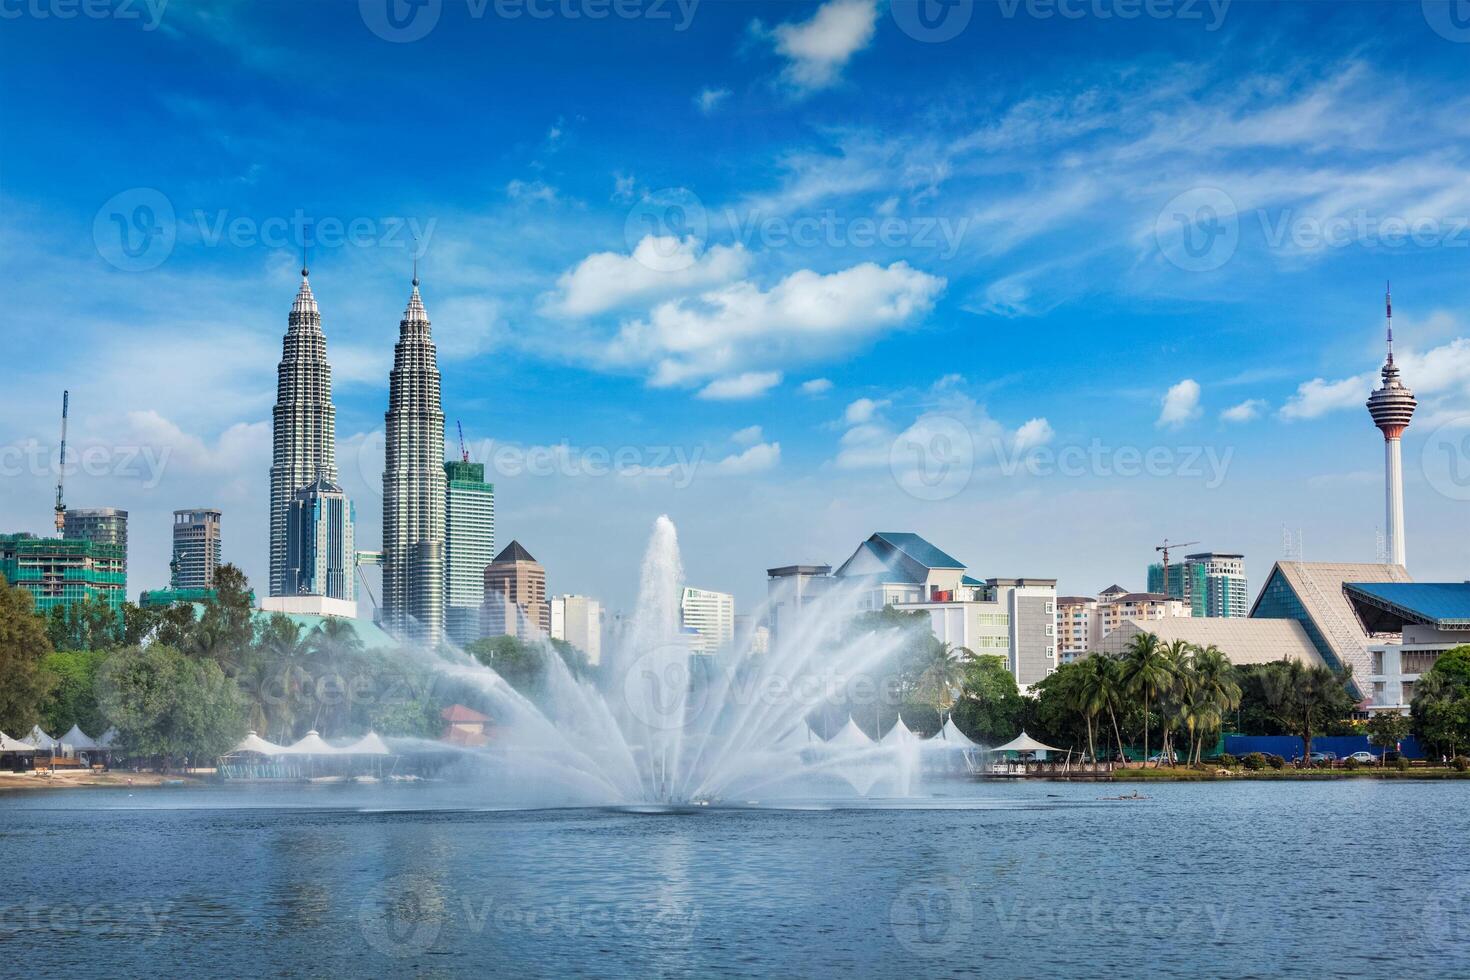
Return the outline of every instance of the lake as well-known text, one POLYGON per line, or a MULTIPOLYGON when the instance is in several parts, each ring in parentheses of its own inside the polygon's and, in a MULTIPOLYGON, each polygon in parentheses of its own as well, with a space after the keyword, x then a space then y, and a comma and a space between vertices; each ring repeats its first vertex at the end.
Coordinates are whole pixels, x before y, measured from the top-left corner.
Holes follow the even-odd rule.
POLYGON ((0 950, 7 974, 25 976, 599 976, 1031 977, 1042 976, 1470 976, 1470 853, 1466 849, 1470 783, 1365 781, 1139 785, 1146 802, 1100 801, 1119 787, 1087 784, 958 785, 946 796, 886 805, 821 803, 778 809, 487 811, 468 806, 450 791, 426 785, 37 791, 0 796, 0 950))

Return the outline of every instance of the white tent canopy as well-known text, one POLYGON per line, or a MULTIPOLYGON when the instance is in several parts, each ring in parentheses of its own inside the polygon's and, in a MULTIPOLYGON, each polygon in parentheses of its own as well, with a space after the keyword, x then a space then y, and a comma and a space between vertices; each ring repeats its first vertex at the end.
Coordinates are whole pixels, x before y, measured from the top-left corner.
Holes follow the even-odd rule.
POLYGON ((1059 749, 1040 742, 1030 737, 1023 730, 1019 736, 1011 741, 992 750, 996 752, 1052 752, 1065 754, 1067 750, 1059 749))
POLYGON ((244 739, 232 749, 232 753, 252 752, 272 756, 281 754, 286 751, 285 747, 273 743, 259 737, 254 731, 250 731, 244 739))
POLYGON ((0 732, 0 753, 9 753, 34 754, 36 748, 28 743, 23 741, 14 739, 0 732))
POLYGON ((935 746, 956 749, 970 749, 979 747, 977 743, 966 737, 950 716, 938 733, 927 741, 935 746))
POLYGON ((370 732, 358 740, 339 749, 342 754, 361 755, 392 755, 391 751, 383 739, 374 733, 370 732))
POLYGON ((825 743, 829 747, 854 749, 871 747, 876 743, 866 735, 849 715, 848 723, 825 743))
POLYGON ((881 739, 881 744, 889 746, 919 741, 919 737, 911 731, 900 716, 895 723, 881 739))
POLYGON ((279 754, 288 755, 334 755, 343 754, 343 750, 335 748, 325 741, 316 730, 311 730, 303 738, 289 746, 282 747, 278 749, 279 754))
POLYGON ((22 740, 37 749, 50 751, 59 747, 59 743, 37 725, 32 728, 31 733, 22 740))
POLYGON ((102 746, 82 731, 75 723, 70 730, 58 740, 62 746, 73 751, 95 751, 100 750, 102 746))

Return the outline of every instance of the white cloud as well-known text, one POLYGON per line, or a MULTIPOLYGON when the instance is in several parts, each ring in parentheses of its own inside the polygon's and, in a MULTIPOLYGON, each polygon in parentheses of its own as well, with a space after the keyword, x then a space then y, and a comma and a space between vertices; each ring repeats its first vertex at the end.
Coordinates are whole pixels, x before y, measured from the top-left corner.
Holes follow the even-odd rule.
POLYGON ((657 306, 647 318, 625 323, 605 353, 616 363, 651 365, 653 370, 650 382, 656 386, 680 385, 742 369, 769 369, 778 365, 840 354, 877 335, 899 327, 928 312, 946 281, 915 269, 901 261, 885 268, 869 262, 827 275, 807 270, 795 271, 766 292, 750 281, 736 282, 693 298, 668 301, 657 306))
POLYGON ((780 372, 746 372, 735 376, 716 379, 708 384, 698 392, 697 397, 706 400, 739 400, 760 397, 783 380, 780 372))
POLYGON ((1267 407, 1267 402, 1262 399, 1248 399, 1238 404, 1230 407, 1221 412, 1220 419, 1226 422, 1247 422, 1258 418, 1267 407))
POLYGON ((630 255, 611 252, 593 253, 558 278, 556 292, 542 296, 542 310, 553 315, 590 316, 641 301, 651 301, 727 283, 744 275, 750 257, 740 243, 731 246, 717 245, 705 251, 697 238, 647 235, 641 240, 630 255))
POLYGON ((1161 400, 1161 412, 1155 424, 1160 427, 1177 428, 1197 418, 1202 413, 1199 405, 1200 393, 1200 385, 1192 379, 1185 379, 1170 387, 1161 400))
POLYGON ((825 394, 833 388, 833 384, 828 378, 816 378, 803 382, 800 386, 800 390, 803 394, 814 397, 825 394))
POLYGON ((844 415, 845 422, 850 425, 860 424, 870 421, 877 410, 889 404, 888 400, 878 401, 864 397, 854 401, 847 406, 844 415))
POLYGON ((731 440, 739 445, 750 446, 763 441, 763 431, 761 425, 752 425, 737 431, 731 435, 731 440))
MULTIPOLYGON (((841 72, 853 55, 867 47, 874 36, 877 13, 877 0, 828 0, 808 21, 782 23, 767 34, 773 41, 777 52, 788 60, 782 77, 800 93, 829 87, 840 80, 841 72)), ((757 33, 766 33, 756 24, 757 33)))
POLYGON ((1351 407, 1362 407, 1372 389, 1372 372, 1354 377, 1332 382, 1319 377, 1300 384, 1296 392, 1278 412, 1279 417, 1286 420, 1300 420, 1313 419, 1330 412, 1351 407))
POLYGON ((520 201, 541 201, 545 203, 555 203, 559 197, 556 189, 540 180, 524 181, 517 179, 513 179, 506 185, 506 193, 510 199, 520 201))
POLYGON ((720 104, 729 97, 731 93, 729 89, 721 88, 704 88, 699 94, 695 96, 694 101, 700 112, 707 116, 713 114, 720 104))
POLYGON ((775 467, 780 459, 780 443, 759 443, 746 449, 741 453, 728 456, 715 464, 715 472, 721 475, 744 475, 766 471, 775 467))
POLYGON ((1054 436, 1054 432, 1047 419, 1043 417, 1029 419, 1016 430, 1013 443, 1014 449, 1018 452, 1023 452, 1049 443, 1054 436))

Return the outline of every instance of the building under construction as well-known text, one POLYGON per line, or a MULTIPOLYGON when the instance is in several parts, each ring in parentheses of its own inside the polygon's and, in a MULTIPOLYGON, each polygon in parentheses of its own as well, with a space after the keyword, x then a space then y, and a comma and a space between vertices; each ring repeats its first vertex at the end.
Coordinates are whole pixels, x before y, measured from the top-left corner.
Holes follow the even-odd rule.
POLYGON ((126 546, 79 539, 40 538, 23 533, 0 536, 0 572, 11 585, 24 588, 32 594, 37 613, 48 614, 56 606, 64 607, 94 598, 101 598, 120 616, 126 593, 126 546))

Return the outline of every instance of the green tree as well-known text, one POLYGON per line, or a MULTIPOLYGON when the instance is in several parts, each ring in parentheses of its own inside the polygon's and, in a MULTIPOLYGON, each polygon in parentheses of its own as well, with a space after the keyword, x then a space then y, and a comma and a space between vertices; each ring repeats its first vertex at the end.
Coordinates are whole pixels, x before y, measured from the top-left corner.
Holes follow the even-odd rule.
POLYGON ((996 655, 979 655, 964 663, 960 694, 952 709, 952 716, 963 733, 980 743, 992 745, 1002 744, 1015 736, 1021 729, 1025 706, 1014 677, 1004 658, 996 655))
POLYGON ((1384 761, 1388 751, 1395 751, 1401 743, 1410 734, 1411 719, 1394 710, 1390 712, 1378 712, 1371 717, 1368 723, 1368 737, 1371 744, 1380 748, 1380 764, 1384 761))
POLYGON ((142 649, 122 651, 107 659, 99 675, 99 707, 118 730, 120 743, 135 755, 160 758, 166 770, 185 757, 200 763, 211 762, 229 750, 246 732, 245 710, 237 688, 216 663, 188 656, 176 650, 156 643, 142 649))
POLYGON ((105 651, 65 651, 49 653, 42 664, 50 678, 50 687, 41 706, 43 728, 57 735, 63 734, 75 724, 92 737, 98 737, 108 728, 108 722, 97 701, 97 676, 103 664, 111 654, 105 651))
POLYGON ((1349 689, 1351 668, 1339 673, 1323 665, 1307 666, 1300 661, 1271 664, 1263 676, 1263 686, 1268 707, 1282 725, 1303 741, 1303 760, 1310 757, 1312 737, 1326 731, 1332 722, 1346 718, 1356 707, 1356 701, 1349 689))
POLYGON ((50 679, 44 668, 43 659, 52 651, 42 619, 35 614, 32 596, 28 590, 10 585, 0 577, 0 730, 17 737, 25 735, 40 719, 42 702, 50 685, 50 679))
POLYGON ((951 708, 965 675, 965 666, 961 656, 973 656, 968 650, 960 651, 942 642, 930 648, 926 658, 921 662, 915 689, 921 702, 933 706, 936 711, 942 714, 951 708))
POLYGON ((1150 718, 1154 701, 1165 687, 1172 682, 1173 675, 1169 660, 1162 645, 1155 634, 1141 633, 1133 638, 1122 658, 1121 680, 1124 688, 1135 696, 1141 697, 1144 714, 1144 759, 1148 759, 1150 744, 1150 718))

